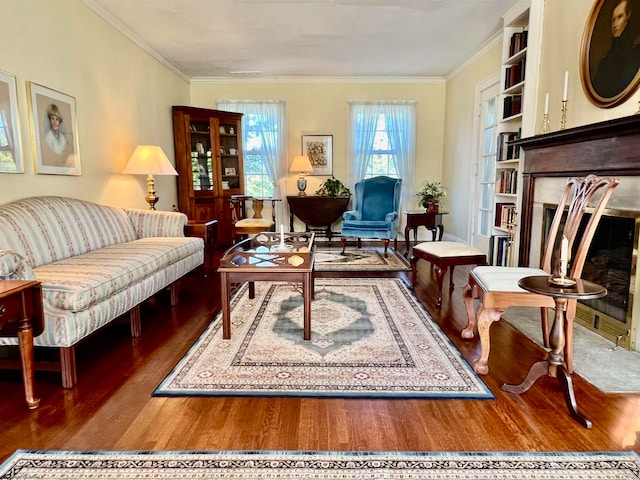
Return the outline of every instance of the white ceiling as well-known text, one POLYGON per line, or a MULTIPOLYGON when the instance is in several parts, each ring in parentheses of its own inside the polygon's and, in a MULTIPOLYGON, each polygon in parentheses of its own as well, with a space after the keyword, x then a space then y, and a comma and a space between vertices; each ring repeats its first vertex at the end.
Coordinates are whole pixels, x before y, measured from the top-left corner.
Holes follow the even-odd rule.
POLYGON ((187 77, 387 77, 445 77, 466 61, 501 29, 502 15, 519 0, 82 0, 91 8, 155 56, 187 77))

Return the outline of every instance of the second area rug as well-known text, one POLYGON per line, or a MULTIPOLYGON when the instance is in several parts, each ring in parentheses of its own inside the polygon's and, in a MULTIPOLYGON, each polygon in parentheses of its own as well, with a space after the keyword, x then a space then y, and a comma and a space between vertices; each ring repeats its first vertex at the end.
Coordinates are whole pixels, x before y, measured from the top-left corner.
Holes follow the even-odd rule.
POLYGON ((345 271, 349 272, 368 271, 410 271, 411 269, 407 260, 400 254, 392 248, 388 248, 388 256, 384 257, 384 251, 382 247, 374 248, 357 248, 349 246, 343 255, 341 248, 318 247, 316 250, 315 261, 315 270, 320 272, 335 271, 345 271))
POLYGON ((155 391, 153 395, 176 396, 312 396, 483 399, 495 398, 401 280, 395 279, 316 279, 315 298, 312 302, 312 336, 310 341, 304 341, 302 331, 303 301, 296 285, 279 282, 257 282, 255 299, 248 299, 248 283, 242 286, 232 300, 232 332, 230 340, 222 340, 222 327, 219 315, 155 391))
POLYGON ((122 480, 155 479, 184 479, 287 480, 296 479, 319 480, 369 480, 374 479, 397 480, 440 480, 444 479, 473 480, 505 479, 514 480, 555 480, 578 479, 585 480, 640 479, 640 458, 633 452, 556 453, 478 452, 337 452, 285 451, 251 451, 171 452, 153 451, 121 452, 21 451, 16 452, 0 466, 0 479, 40 479, 57 480, 80 479, 122 480))

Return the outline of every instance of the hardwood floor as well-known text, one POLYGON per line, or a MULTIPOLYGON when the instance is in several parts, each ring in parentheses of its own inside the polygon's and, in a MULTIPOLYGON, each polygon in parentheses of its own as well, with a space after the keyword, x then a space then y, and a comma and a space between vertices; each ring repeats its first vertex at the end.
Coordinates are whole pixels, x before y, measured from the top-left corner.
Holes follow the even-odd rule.
MULTIPOLYGON (((544 352, 504 321, 493 324, 490 374, 483 378, 496 400, 315 399, 311 398, 173 398, 151 397, 153 390, 195 341, 219 309, 219 282, 216 275, 203 281, 201 276, 191 276, 183 281, 179 306, 171 309, 168 294, 161 294, 142 305, 143 336, 131 340, 127 323, 111 326, 83 344, 77 351, 79 385, 67 391, 60 386, 59 374, 39 371, 36 375, 36 393, 42 399, 40 408, 32 412, 25 407, 20 372, 0 371, 0 462, 17 449, 86 450, 192 450, 247 449, 493 451, 570 451, 639 450, 640 395, 604 394, 576 375, 574 379, 578 404, 585 415, 593 421, 594 427, 587 431, 569 417, 561 391, 553 378, 544 378, 522 396, 501 392, 500 384, 520 382, 533 362, 541 358, 544 352)), ((451 296, 445 291, 441 312, 434 308, 436 291, 428 263, 420 262, 417 295, 464 356, 471 361, 479 352, 478 340, 463 340, 458 337, 466 317, 461 296, 467 269, 456 267, 455 286, 451 296)))

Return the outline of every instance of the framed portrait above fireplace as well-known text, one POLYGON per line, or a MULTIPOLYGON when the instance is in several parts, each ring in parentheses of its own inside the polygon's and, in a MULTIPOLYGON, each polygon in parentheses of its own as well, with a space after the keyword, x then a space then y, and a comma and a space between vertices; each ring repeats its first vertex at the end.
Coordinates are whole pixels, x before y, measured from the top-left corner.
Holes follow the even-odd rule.
POLYGON ((582 86, 589 100, 595 105, 602 108, 610 108, 622 103, 632 95, 640 83, 640 46, 637 40, 640 34, 640 0, 596 0, 589 15, 583 34, 580 65, 582 86))

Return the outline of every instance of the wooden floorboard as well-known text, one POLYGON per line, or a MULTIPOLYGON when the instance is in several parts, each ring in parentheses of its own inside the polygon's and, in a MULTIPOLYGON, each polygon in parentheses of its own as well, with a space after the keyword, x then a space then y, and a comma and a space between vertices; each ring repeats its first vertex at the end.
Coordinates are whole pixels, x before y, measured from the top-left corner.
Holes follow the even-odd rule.
MULTIPOLYGON (((183 281, 179 306, 171 309, 167 291, 142 304, 143 335, 131 340, 126 322, 105 329, 78 347, 78 386, 72 389, 62 389, 58 373, 37 372, 36 391, 42 400, 40 408, 31 412, 25 407, 20 373, 0 370, 0 461, 18 449, 87 450, 192 450, 245 449, 447 451, 573 451, 640 450, 637 434, 640 426, 640 394, 604 394, 578 376, 573 376, 580 409, 595 425, 588 431, 569 418, 560 389, 553 378, 543 378, 522 396, 501 392, 503 382, 516 383, 523 378, 531 364, 543 356, 543 351, 503 320, 492 325, 492 351, 489 376, 482 377, 496 399, 492 400, 442 400, 281 398, 205 398, 151 397, 153 390, 201 334, 220 307, 217 275, 204 280, 199 276, 190 276, 183 281)), ((461 296, 467 269, 456 267, 455 289, 451 294, 445 289, 442 310, 435 309, 435 286, 429 265, 420 261, 416 294, 465 358, 471 362, 480 352, 477 340, 460 340, 459 333, 467 321, 461 296)))

